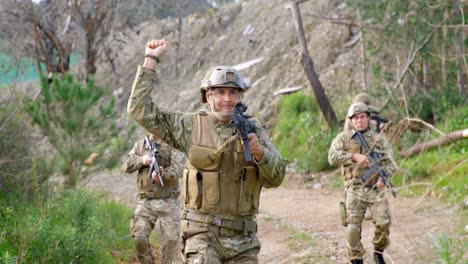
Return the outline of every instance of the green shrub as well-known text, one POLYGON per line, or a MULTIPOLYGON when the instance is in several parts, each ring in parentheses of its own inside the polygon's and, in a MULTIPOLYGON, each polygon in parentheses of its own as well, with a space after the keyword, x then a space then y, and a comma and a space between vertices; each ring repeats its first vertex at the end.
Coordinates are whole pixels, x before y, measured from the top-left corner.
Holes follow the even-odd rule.
MULTIPOLYGON (((431 149, 420 154, 399 160, 398 163, 404 170, 393 177, 393 182, 397 185, 406 185, 419 181, 430 182, 431 186, 418 186, 417 189, 412 188, 410 191, 417 194, 421 194, 428 191, 428 187, 449 202, 457 202, 462 201, 468 194, 466 187, 468 184, 468 179, 465 172, 468 171, 468 165, 466 157, 466 153, 468 150, 468 142, 464 139, 459 141, 443 146, 431 149)), ((449 132, 466 128, 468 112, 468 106, 460 106, 448 112, 445 116, 444 121, 437 125, 438 130, 449 132)), ((404 137, 404 141, 403 148, 407 148, 418 142, 425 142, 441 136, 438 133, 428 131, 418 134, 407 132, 404 137)))
POLYGON ((440 121, 446 114, 464 103, 465 99, 464 97, 460 96, 458 92, 451 89, 432 89, 429 94, 417 93, 409 97, 409 111, 412 116, 416 116, 426 121, 433 123, 440 121))
POLYGON ((57 162, 60 169, 66 176, 65 184, 69 187, 74 187, 80 178, 84 161, 95 149, 96 145, 100 142, 109 142, 109 139, 118 135, 118 130, 114 120, 116 116, 115 101, 113 97, 106 103, 102 102, 106 91, 103 87, 96 87, 93 78, 89 78, 85 84, 75 80, 71 74, 66 74, 61 77, 55 77, 50 85, 46 77, 42 76, 41 97, 37 100, 27 99, 25 103, 25 110, 31 117, 34 125, 38 126, 58 153, 57 162))
POLYGON ((0 246, 0 257, 7 257, 17 256, 22 263, 113 263, 128 259, 133 252, 133 241, 129 235, 128 224, 132 212, 128 209, 114 202, 101 201, 98 196, 82 190, 75 190, 66 192, 40 205, 23 204, 21 207, 13 208, 11 213, 6 214, 1 228, 6 231, 5 241, 0 246), (120 252, 119 256, 113 256, 111 252, 120 252))
POLYGON ((280 152, 286 159, 295 161, 299 171, 320 171, 329 168, 328 159, 328 149, 335 135, 335 131, 331 131, 327 129, 326 123, 314 100, 310 97, 299 92, 285 97, 281 100, 279 117, 275 127, 274 141, 280 152))

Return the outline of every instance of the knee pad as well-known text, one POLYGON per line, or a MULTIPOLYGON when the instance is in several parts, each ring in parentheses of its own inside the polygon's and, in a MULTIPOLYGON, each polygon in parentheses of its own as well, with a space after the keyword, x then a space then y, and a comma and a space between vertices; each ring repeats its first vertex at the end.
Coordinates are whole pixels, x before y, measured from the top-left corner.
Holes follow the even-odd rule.
POLYGON ((361 238, 361 226, 356 224, 348 224, 347 230, 348 232, 348 244, 353 248, 358 245, 361 238))
POLYGON ((150 249, 150 246, 148 238, 146 235, 138 234, 139 233, 135 234, 135 244, 138 255, 143 255, 147 254, 150 249))

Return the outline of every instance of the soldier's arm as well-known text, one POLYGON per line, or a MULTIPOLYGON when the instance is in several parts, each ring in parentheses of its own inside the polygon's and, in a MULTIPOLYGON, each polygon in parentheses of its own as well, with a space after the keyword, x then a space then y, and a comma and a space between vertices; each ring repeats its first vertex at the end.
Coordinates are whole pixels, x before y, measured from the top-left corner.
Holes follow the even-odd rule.
POLYGON ((183 158, 181 157, 181 153, 173 149, 172 149, 170 154, 171 156, 171 163, 169 167, 165 169, 166 171, 165 177, 177 178, 182 177, 183 169, 184 169, 183 158))
POLYGON ((286 161, 282 158, 280 154, 276 148, 270 140, 264 128, 257 125, 257 135, 261 145, 264 147, 264 151, 263 156, 259 161, 254 160, 259 169, 259 174, 263 181, 263 186, 267 188, 279 186, 283 182, 285 174, 286 161))
POLYGON ((127 155, 122 166, 122 170, 126 172, 127 173, 131 173, 138 170, 144 166, 143 161, 143 156, 138 154, 139 142, 136 142, 133 147, 132 149, 127 155))
POLYGON ((392 146, 385 136, 382 136, 382 142, 384 154, 384 158, 381 162, 381 164, 390 175, 393 175, 398 169, 398 167, 394 157, 394 154, 392 146))
POLYGON ((332 143, 329 150, 328 157, 329 164, 335 166, 339 166, 352 163, 352 153, 347 152, 345 151, 345 147, 344 138, 345 134, 343 132, 338 135, 335 138, 332 142, 332 143))
POLYGON ((128 115, 149 132, 154 134, 168 144, 185 153, 188 148, 187 133, 192 121, 191 115, 173 111, 164 111, 154 103, 151 97, 152 86, 155 81, 155 71, 151 69, 139 66, 137 70, 136 76, 132 87, 132 91, 128 102, 127 109, 128 115))

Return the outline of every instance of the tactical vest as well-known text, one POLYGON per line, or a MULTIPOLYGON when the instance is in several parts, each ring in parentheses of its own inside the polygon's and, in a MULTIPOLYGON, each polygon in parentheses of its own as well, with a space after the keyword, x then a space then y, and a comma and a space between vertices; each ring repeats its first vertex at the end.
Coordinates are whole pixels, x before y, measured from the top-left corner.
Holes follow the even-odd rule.
POLYGON ((244 150, 239 140, 233 135, 233 129, 231 125, 218 122, 213 115, 205 113, 199 113, 194 116, 191 139, 192 143, 188 152, 187 168, 184 170, 183 181, 184 188, 182 192, 185 202, 185 207, 199 212, 222 217, 226 219, 237 219, 241 217, 253 215, 258 212, 260 192, 262 187, 257 167, 246 163, 244 150))
MULTIPOLYGON (((137 184, 139 191, 140 196, 147 196, 143 198, 165 198, 176 195, 178 190, 178 184, 177 175, 172 175, 172 177, 163 177, 164 187, 157 183, 153 183, 152 179, 148 178, 148 173, 149 167, 144 166, 138 171, 137 184)), ((161 146, 159 150, 159 154, 157 160, 159 165, 164 168, 168 168, 171 164, 171 148, 169 145, 159 142, 161 146)), ((140 145, 140 155, 149 155, 150 153, 148 147, 147 148, 144 143, 140 145)))
MULTIPOLYGON (((355 162, 351 164, 347 164, 342 166, 343 173, 345 180, 349 180, 359 178, 364 175, 369 168, 360 166, 355 162)), ((354 132, 348 133, 350 134, 345 133, 345 145, 344 150, 349 153, 357 153, 367 155, 365 149, 358 144, 355 140, 351 138, 354 132)), ((362 134, 370 147, 376 145, 381 148, 382 144, 379 135, 375 132, 370 130, 362 134)), ((378 177, 373 177, 372 175, 373 180, 369 182, 370 185, 374 184, 378 177)))

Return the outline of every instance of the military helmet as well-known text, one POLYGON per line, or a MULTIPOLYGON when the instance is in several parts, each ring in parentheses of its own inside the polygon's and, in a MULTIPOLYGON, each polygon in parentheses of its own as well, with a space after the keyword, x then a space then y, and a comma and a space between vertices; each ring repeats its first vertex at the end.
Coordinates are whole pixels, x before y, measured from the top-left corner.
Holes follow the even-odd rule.
POLYGON ((362 93, 357 94, 353 101, 353 103, 360 102, 365 103, 367 105, 371 105, 371 97, 366 93, 362 92, 362 93))
POLYGON ((243 92, 247 90, 247 87, 242 77, 237 70, 230 66, 215 66, 208 71, 205 75, 201 83, 200 91, 201 99, 201 103, 206 103, 206 91, 210 88, 219 87, 223 87, 238 88, 243 92))
POLYGON ((348 110, 347 116, 348 118, 352 118, 355 115, 359 113, 366 112, 370 115, 369 108, 365 103, 361 102, 356 102, 352 104, 351 105, 348 110))

